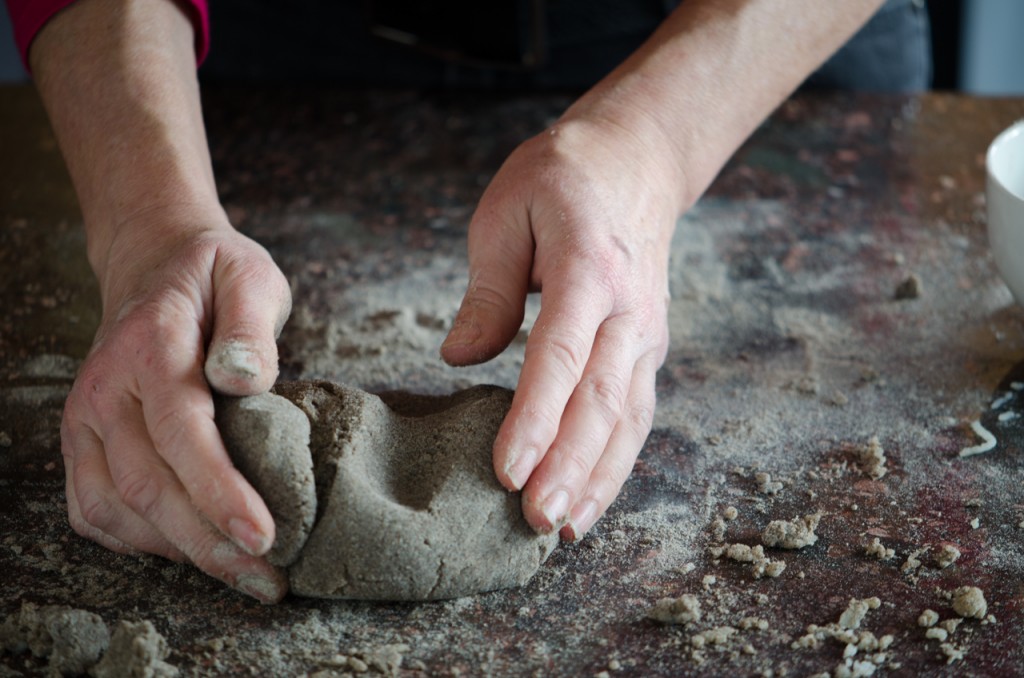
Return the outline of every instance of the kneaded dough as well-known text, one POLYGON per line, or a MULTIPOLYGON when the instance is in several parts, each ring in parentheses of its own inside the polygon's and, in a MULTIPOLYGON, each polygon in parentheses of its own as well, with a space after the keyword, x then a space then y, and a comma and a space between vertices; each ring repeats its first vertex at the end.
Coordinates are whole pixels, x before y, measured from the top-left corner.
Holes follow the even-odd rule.
MULTIPOLYGON (((419 396, 399 392, 375 395, 322 380, 280 383, 262 402, 249 405, 250 398, 219 398, 217 420, 231 456, 242 473, 260 475, 253 483, 266 499, 272 490, 287 500, 266 500, 278 524, 278 540, 293 534, 280 526, 306 524, 288 512, 304 497, 315 504, 315 523, 288 568, 291 591, 299 595, 326 598, 393 600, 429 600, 450 598, 527 583, 556 545, 558 534, 536 535, 522 517, 519 494, 506 491, 495 478, 490 456, 497 431, 511 403, 511 390, 482 385, 447 396, 419 396), (260 460, 275 455, 287 460, 302 457, 276 435, 264 435, 258 431, 286 431, 297 419, 280 401, 290 401, 308 423, 308 456, 312 462, 316 498, 310 499, 311 486, 304 474, 281 470, 260 460), (248 420, 254 415, 275 421, 261 426, 248 420), (274 445, 288 446, 287 455, 267 448, 274 445), (265 399, 276 399, 272 408, 265 399)), ((296 439, 303 438, 300 424, 296 439)))
POLYGON ((267 555, 268 562, 284 568, 295 561, 312 528, 316 510, 316 500, 312 461, 309 450, 310 426, 305 414, 282 396, 266 393, 244 398, 219 398, 216 404, 216 422, 234 464, 260 494, 275 520, 276 534, 275 543, 267 555))

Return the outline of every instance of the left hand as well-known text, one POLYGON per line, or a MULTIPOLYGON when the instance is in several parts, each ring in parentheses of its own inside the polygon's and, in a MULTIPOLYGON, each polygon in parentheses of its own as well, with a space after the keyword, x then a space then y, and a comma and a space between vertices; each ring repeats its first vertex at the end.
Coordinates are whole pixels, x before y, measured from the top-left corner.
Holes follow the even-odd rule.
POLYGON ((525 359, 511 409, 498 434, 493 451, 496 476, 508 490, 523 490, 523 511, 528 523, 541 533, 559 529, 563 540, 580 538, 608 508, 628 476, 651 427, 655 403, 655 374, 667 354, 668 251, 681 200, 680 176, 657 143, 613 122, 566 115, 557 125, 519 146, 503 165, 483 195, 469 227, 469 286, 442 352, 443 359, 455 366, 489 361, 509 344, 522 324, 527 292, 541 291, 543 305, 526 345, 525 359))

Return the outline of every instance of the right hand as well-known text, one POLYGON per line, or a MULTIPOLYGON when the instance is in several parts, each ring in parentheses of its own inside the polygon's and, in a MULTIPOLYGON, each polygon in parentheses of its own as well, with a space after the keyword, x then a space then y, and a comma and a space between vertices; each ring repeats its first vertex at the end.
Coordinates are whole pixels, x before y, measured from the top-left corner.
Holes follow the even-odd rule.
POLYGON ((264 602, 278 602, 287 592, 287 578, 262 558, 274 541, 274 521, 259 495, 233 466, 215 424, 211 388, 230 395, 249 395, 267 391, 278 377, 276 339, 291 309, 288 283, 264 249, 232 228, 223 215, 169 215, 165 211, 120 225, 101 261, 93 261, 101 286, 104 313, 95 340, 66 402, 61 430, 70 523, 76 532, 118 552, 149 552, 179 561, 188 560, 207 573, 264 602))

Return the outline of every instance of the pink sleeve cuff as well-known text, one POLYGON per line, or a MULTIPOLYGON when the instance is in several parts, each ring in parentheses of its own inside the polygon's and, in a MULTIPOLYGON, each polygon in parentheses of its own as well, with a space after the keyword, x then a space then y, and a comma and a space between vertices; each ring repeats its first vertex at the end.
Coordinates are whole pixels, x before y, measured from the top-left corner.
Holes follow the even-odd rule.
MULTIPOLYGON (((59 11, 72 4, 76 0, 5 0, 14 30, 16 44, 26 69, 29 73, 28 52, 34 38, 46 23, 59 11)), ((209 13, 207 0, 178 0, 178 3, 188 15, 193 24, 196 44, 197 65, 205 59, 209 48, 209 13)))

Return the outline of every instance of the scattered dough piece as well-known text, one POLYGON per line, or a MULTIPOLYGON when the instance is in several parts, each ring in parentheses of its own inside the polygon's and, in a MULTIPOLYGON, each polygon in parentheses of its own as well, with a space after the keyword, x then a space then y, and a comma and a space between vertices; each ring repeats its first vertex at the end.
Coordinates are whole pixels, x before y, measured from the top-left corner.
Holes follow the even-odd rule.
POLYGON ((738 516, 738 510, 732 506, 727 506, 723 512, 723 516, 726 520, 730 521, 735 520, 738 516))
POLYGON ((726 531, 726 522, 720 517, 715 517, 711 524, 712 541, 720 542, 724 540, 726 531))
POLYGON ((897 286, 894 291, 894 299, 898 301, 903 300, 918 299, 921 295, 922 287, 920 279, 916 274, 910 274, 901 282, 897 286))
POLYGON ((756 617, 744 617, 739 624, 740 628, 744 630, 750 630, 754 629, 761 630, 767 630, 769 627, 769 622, 764 619, 756 617))
POLYGON ((95 678, 118 678, 124 676, 145 676, 149 678, 171 678, 179 675, 178 669, 164 661, 170 653, 166 640, 149 621, 135 622, 120 621, 117 626, 110 642, 110 646, 103 658, 89 673, 95 678))
POLYGON ((939 625, 951 635, 952 635, 963 621, 963 618, 953 618, 942 621, 939 625))
POLYGON ((918 618, 918 625, 922 627, 932 627, 938 622, 939 618, 938 613, 930 609, 925 609, 918 618))
POLYGON ((925 634, 926 638, 931 639, 935 639, 941 641, 946 641, 948 636, 948 632, 944 629, 939 627, 932 627, 928 628, 925 634))
POLYGON ((30 650, 33 656, 40 658, 48 658, 48 668, 51 675, 79 675, 95 664, 110 642, 110 634, 101 617, 88 611, 64 606, 40 606, 23 601, 20 612, 9 615, 4 623, 0 625, 0 651, 6 650, 15 654, 30 650))
POLYGON ((736 628, 729 626, 720 626, 698 633, 691 637, 691 643, 694 647, 699 649, 709 645, 723 645, 729 642, 732 636, 739 632, 736 628))
POLYGON ((973 431, 981 438, 983 442, 977 445, 966 447, 961 450, 959 454, 960 457, 967 457, 988 452, 995 448, 996 444, 996 439, 993 434, 983 427, 979 421, 975 420, 970 425, 973 431))
POLYGON ((901 567, 901 571, 904 573, 913 572, 922 566, 922 562, 918 557, 930 550, 930 546, 925 546, 914 551, 908 555, 907 559, 901 567))
POLYGON ((782 561, 774 561, 767 558, 761 545, 750 546, 743 544, 737 543, 727 546, 723 553, 727 558, 740 562, 748 562, 752 564, 755 578, 760 578, 765 575, 773 578, 777 577, 785 570, 786 564, 782 561))
POLYGON ((947 664, 951 664, 956 661, 961 661, 964 659, 965 655, 962 648, 958 648, 950 643, 944 643, 940 645, 940 649, 947 658, 947 664))
POLYGON ((821 519, 822 513, 815 513, 789 521, 778 520, 770 522, 762 534, 762 540, 765 546, 789 549, 798 549, 816 543, 818 536, 814 533, 821 519))
POLYGON ((841 615, 838 621, 840 627, 846 629, 857 629, 869 610, 875 610, 882 604, 878 597, 864 599, 851 599, 846 610, 841 615))
POLYGON ((895 551, 891 548, 887 548, 883 545, 881 543, 879 538, 875 537, 865 548, 866 555, 872 556, 880 560, 891 560, 895 555, 895 551))
POLYGON ((973 586, 962 586, 954 591, 953 595, 952 604, 953 610, 962 617, 971 618, 984 619, 987 612, 987 604, 981 589, 973 586))
POLYGON ((664 598, 656 602, 654 606, 647 613, 648 618, 666 624, 687 624, 701 621, 702 616, 700 602, 694 594, 683 594, 677 598, 664 598))
POLYGON ((955 546, 951 544, 944 544, 935 555, 935 561, 937 566, 943 570, 953 564, 961 555, 961 551, 955 546))
POLYGON ((758 491, 763 494, 773 495, 778 493, 783 488, 783 484, 778 481, 773 481, 771 474, 764 472, 755 473, 755 479, 758 491))
POLYGON ((877 436, 872 436, 867 443, 858 449, 858 463, 861 470, 870 477, 876 480, 886 475, 888 469, 886 467, 887 458, 877 436))

